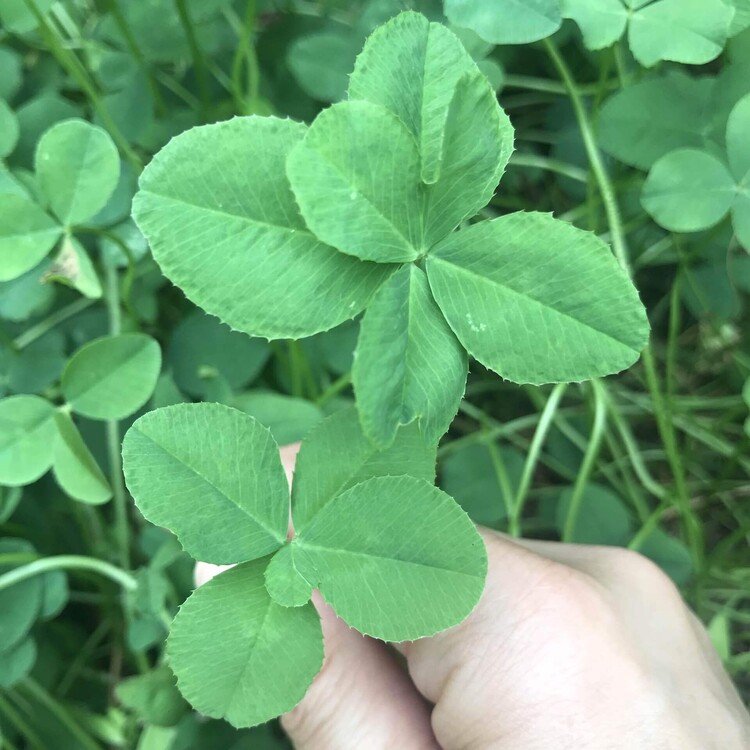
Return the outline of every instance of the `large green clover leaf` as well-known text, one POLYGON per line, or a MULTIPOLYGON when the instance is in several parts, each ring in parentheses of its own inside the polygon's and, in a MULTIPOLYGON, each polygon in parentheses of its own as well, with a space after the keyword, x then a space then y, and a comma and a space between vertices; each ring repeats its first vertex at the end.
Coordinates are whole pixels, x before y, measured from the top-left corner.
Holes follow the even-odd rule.
POLYGON ((743 247, 750 252, 750 152, 747 135, 750 130, 750 94, 739 101, 730 114, 726 132, 726 155, 724 160, 709 152, 696 149, 680 149, 667 154, 655 163, 644 185, 641 198, 643 206, 660 225, 669 230, 679 232, 696 232, 712 227, 731 212, 736 235, 743 247))
POLYGON ((635 58, 645 67, 650 67, 663 60, 691 64, 704 64, 716 58, 722 51, 730 33, 734 14, 733 8, 723 0, 562 0, 562 15, 573 20, 580 26, 587 48, 596 50, 610 46, 620 39, 627 28, 630 48, 635 58))
POLYGON ((392 447, 381 452, 362 434, 354 411, 340 412, 322 423, 303 444, 292 515, 297 536, 285 543, 291 501, 276 445, 269 431, 248 415, 220 404, 179 404, 151 412, 137 420, 125 436, 123 454, 126 481, 139 509, 148 520, 174 530, 187 552, 215 563, 242 563, 192 594, 175 619, 167 649, 181 692, 199 710, 243 727, 257 724, 292 708, 300 700, 322 661, 322 640, 318 618, 309 600, 315 586, 345 621, 364 632, 386 640, 413 640, 452 626, 467 617, 482 594, 487 559, 481 539, 461 506, 422 477, 434 477, 435 444, 411 453, 411 446, 421 439, 414 426, 401 428, 392 447))
POLYGON ((359 313, 392 268, 362 262, 346 256, 319 241, 303 224, 285 174, 286 155, 305 136, 305 126, 285 119, 250 117, 192 129, 172 140, 144 170, 133 206, 133 216, 151 245, 154 256, 164 272, 193 301, 237 330, 269 338, 298 338, 331 328, 359 313))

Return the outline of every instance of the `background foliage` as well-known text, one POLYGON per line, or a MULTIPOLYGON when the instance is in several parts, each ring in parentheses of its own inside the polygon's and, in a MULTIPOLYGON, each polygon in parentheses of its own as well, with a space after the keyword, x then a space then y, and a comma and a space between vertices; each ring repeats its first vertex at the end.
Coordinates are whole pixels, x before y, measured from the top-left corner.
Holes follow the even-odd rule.
POLYGON ((640 363, 620 377, 555 388, 511 385, 472 361, 466 395, 439 452, 438 483, 480 523, 524 536, 633 547, 655 560, 671 575, 704 622, 744 696, 750 694, 748 604, 750 584, 748 295, 750 291, 750 4, 745 0, 535 0, 522 5, 510 2, 403 0, 4 0, 0 6, 0 408, 0 731, 5 748, 137 747, 143 749, 285 747, 276 725, 240 732, 189 711, 162 660, 168 622, 192 588, 192 564, 168 533, 143 521, 125 493, 120 466, 120 437, 136 417, 154 407, 189 401, 220 401, 257 417, 281 444, 299 440, 327 415, 352 405, 352 357, 359 321, 298 341, 251 340, 194 307, 162 277, 129 213, 142 166, 173 136, 195 125, 247 114, 275 114, 310 122, 323 107, 344 97, 355 58, 372 29, 406 6, 451 24, 496 91, 516 130, 516 149, 500 188, 478 218, 494 218, 518 209, 548 212, 603 237, 630 269, 649 313, 653 338, 640 363), (101 130, 69 123, 70 118, 88 120, 101 130), (39 574, 13 578, 31 564, 39 574))

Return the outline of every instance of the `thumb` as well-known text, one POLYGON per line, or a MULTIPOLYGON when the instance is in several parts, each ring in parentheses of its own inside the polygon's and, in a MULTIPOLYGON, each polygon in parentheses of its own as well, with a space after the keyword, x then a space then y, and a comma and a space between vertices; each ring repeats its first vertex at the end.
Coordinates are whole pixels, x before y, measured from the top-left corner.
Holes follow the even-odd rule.
POLYGON ((302 702, 282 719, 282 724, 298 750, 348 750, 353 747, 380 750, 401 747, 411 750, 434 750, 438 748, 431 729, 429 708, 412 684, 394 653, 381 643, 365 637, 345 625, 316 593, 314 602, 321 616, 325 645, 325 663, 302 702))

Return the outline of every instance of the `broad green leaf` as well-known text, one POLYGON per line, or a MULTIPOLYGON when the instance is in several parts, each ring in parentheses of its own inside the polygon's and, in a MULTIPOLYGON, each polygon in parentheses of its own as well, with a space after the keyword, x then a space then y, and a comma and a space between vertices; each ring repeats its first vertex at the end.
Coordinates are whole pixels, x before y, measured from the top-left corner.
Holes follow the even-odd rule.
POLYGON ((60 246, 60 251, 51 266, 46 277, 47 281, 56 281, 75 288, 86 297, 93 299, 98 299, 102 297, 102 286, 92 262, 87 252, 80 242, 73 236, 66 234, 60 246))
POLYGON ((66 119, 78 117, 82 111, 80 107, 53 91, 45 91, 20 105, 16 111, 20 127, 20 137, 13 155, 15 161, 25 166, 32 166, 38 141, 44 132, 56 123, 66 119))
POLYGON ((94 505, 105 503, 112 497, 112 491, 110 485, 71 418, 65 412, 56 412, 55 419, 57 430, 53 458, 53 471, 55 478, 66 494, 81 502, 94 505))
POLYGON ((0 197, 0 281, 6 281, 16 278, 35 267, 47 254, 61 235, 61 229, 44 211, 31 201, 18 195, 6 194, 0 197))
POLYGON ((750 253, 750 189, 746 185, 738 191, 733 208, 733 222, 734 230, 741 245, 750 253))
POLYGON ((681 149, 668 154, 655 163, 643 187, 642 198, 643 206, 658 224, 671 231, 692 232, 708 228, 718 223, 729 212, 735 197, 735 183, 727 167, 715 157, 706 152, 692 149, 681 149))
POLYGON ((253 417, 270 430, 276 442, 283 446, 302 440, 325 416, 320 408, 310 401, 264 390, 257 390, 241 394, 233 399, 232 406, 253 417))
POLYGON ((158 344, 152 337, 138 333, 127 333, 99 338, 83 346, 70 359, 63 373, 61 383, 63 395, 75 412, 92 419, 119 420, 135 412, 147 402, 153 392, 161 367, 161 352, 158 344))
POLYGON ((167 358, 172 368, 174 379, 180 389, 196 397, 206 397, 211 381, 220 375, 232 390, 238 389, 246 385, 257 377, 268 359, 271 351, 266 341, 253 339, 242 333, 234 331, 214 317, 195 311, 181 322, 175 329, 169 345, 167 358))
POLYGON ((38 143, 35 159, 35 167, 40 186, 45 194, 52 210, 62 223, 68 226, 84 223, 104 207, 117 185, 120 171, 120 162, 117 149, 106 131, 85 121, 73 119, 61 122, 46 131, 38 143))
POLYGON ((235 563, 260 557, 278 549, 285 541, 288 522, 289 493, 277 446, 268 430, 252 418, 234 409, 218 404, 180 404, 153 411, 138 419, 128 431, 123 442, 124 471, 128 487, 139 509, 149 521, 173 531, 187 552, 197 559, 219 564, 235 563))
POLYGON ((140 720, 149 724, 165 727, 174 726, 188 710, 187 704, 177 689, 172 671, 166 666, 161 666, 147 672, 123 680, 116 686, 116 695, 122 705, 134 711, 140 720))
POLYGON ((307 603, 310 599, 312 592, 312 586, 302 575, 297 568, 294 559, 296 550, 293 545, 287 544, 274 555, 265 571, 265 585, 270 596, 276 603, 286 607, 298 607, 307 603))
POLYGON ((21 394, 40 394, 53 383, 58 380, 66 361, 64 350, 66 340, 58 331, 52 330, 19 351, 7 350, 6 357, 0 356, 0 360, 4 360, 0 366, 0 370, 5 377, 7 386, 10 391, 21 394))
POLYGON ((421 156, 421 179, 428 184, 437 180, 443 155, 443 140, 448 111, 458 81, 465 73, 477 73, 476 65, 457 37, 442 24, 429 22, 422 14, 411 12, 404 12, 376 29, 368 39, 356 62, 349 85, 349 100, 366 100, 384 107, 396 115, 416 138, 421 156))
POLYGON ((167 277, 183 290, 191 300, 232 327, 250 334, 272 338, 298 338, 326 330, 357 315, 392 269, 363 263, 322 244, 305 228, 284 172, 287 154, 305 135, 304 125, 274 118, 249 117, 192 129, 172 140, 154 159, 141 176, 140 189, 133 203, 133 216, 150 243, 156 260, 167 277))
MULTIPOLYGON (((41 606, 43 590, 43 580, 40 575, 27 579, 7 588, 0 590, 0 654, 14 648, 23 640, 34 623, 41 606)), ((23 539, 7 538, 0 538, 0 555, 21 554, 33 554, 34 550, 30 543, 23 539)), ((19 566, 0 564, 0 574, 19 566)))
POLYGON ((311 604, 296 608, 282 607, 271 600, 264 585, 263 569, 268 562, 264 559, 244 564, 222 573, 194 592, 181 608, 174 621, 167 645, 167 654, 182 694, 200 713, 215 718, 224 718, 235 727, 247 727, 262 723, 292 709, 302 698, 323 663, 323 642, 319 617, 311 604))
POLYGON ((512 382, 536 384, 585 380, 621 371, 637 360, 649 336, 645 311, 630 280, 617 263, 607 245, 594 236, 543 213, 517 213, 475 225, 454 234, 438 245, 427 259, 427 272, 433 294, 447 321, 469 353, 486 366, 512 382))
MULTIPOLYGON (((620 498, 606 487, 591 482, 585 487, 578 511, 571 541, 576 543, 618 546, 626 546, 633 532, 633 526, 630 514, 620 498)), ((574 488, 567 488, 561 493, 556 510, 556 525, 561 534, 565 527, 574 488)))
POLYGON ((712 81, 708 79, 696 79, 679 72, 672 72, 664 76, 645 80, 622 89, 608 99, 601 110, 598 126, 601 147, 608 153, 626 164, 647 170, 660 158, 678 148, 703 147, 707 142, 706 132, 710 131, 712 81))
POLYGON ((17 118, 4 99, 0 98, 0 159, 7 157, 14 149, 18 140, 19 134, 19 126, 17 118))
POLYGON ((333 414, 312 430, 304 442, 297 459, 292 494, 292 509, 295 528, 298 532, 303 531, 317 513, 338 494, 356 484, 372 477, 408 475, 432 482, 435 476, 436 446, 425 441, 416 424, 400 428, 392 445, 387 450, 380 450, 366 438, 361 428, 356 410, 352 407, 333 414))
POLYGON ((393 275, 375 295, 362 320, 352 375, 362 425, 366 434, 378 445, 387 446, 392 443, 400 426, 418 420, 419 428, 428 443, 436 443, 446 431, 457 411, 464 392, 468 365, 465 353, 433 299, 426 276, 422 270, 413 264, 407 264, 393 275))
POLYGON ((0 688, 9 689, 28 675, 33 667, 36 660, 37 651, 35 642, 32 638, 28 637, 6 651, 2 651, 2 644, 0 644, 0 688))
POLYGON ((300 86, 309 96, 324 102, 335 102, 344 98, 356 55, 361 45, 361 38, 348 27, 335 25, 321 31, 303 36, 293 41, 289 47, 287 54, 287 63, 300 86))
POLYGON ((525 44, 539 40, 549 36, 559 29, 562 22, 559 0, 495 0, 491 2, 484 0, 445 0, 445 12, 450 21, 459 26, 471 29, 484 39, 495 44, 525 44))
POLYGON ((490 201, 513 151, 514 131, 509 119, 498 105, 494 92, 482 74, 477 72, 464 75, 457 84, 447 113, 439 178, 434 184, 427 186, 424 224, 425 228, 424 245, 429 248, 442 239, 463 221, 473 216, 490 201))
POLYGON ((621 0, 562 0, 562 17, 574 20, 581 30, 585 45, 588 49, 597 50, 610 46, 622 37, 628 22, 628 11, 621 0))
POLYGON ((442 464, 440 487, 456 500, 477 524, 496 527, 507 515, 508 508, 512 507, 524 464, 524 456, 514 448, 499 447, 492 443, 469 445, 450 454, 442 464))
POLYGON ((21 487, 6 487, 0 486, 0 524, 4 524, 13 514, 20 503, 23 493, 21 487))
POLYGON ((19 486, 29 484, 35 481, 48 471, 52 463, 55 434, 54 414, 55 410, 49 402, 36 396, 26 395, 19 395, 0 400, 0 485, 19 486))
POLYGON ((431 635, 457 624, 467 617, 481 596, 487 567, 486 554, 482 540, 468 516, 452 498, 423 480, 407 476, 372 478, 340 494, 317 513, 310 523, 291 543, 296 548, 295 561, 300 573, 315 586, 340 617, 362 633, 390 641, 412 640, 431 635))
POLYGON ((44 261, 12 281, 0 282, 0 317, 15 322, 23 322, 34 316, 44 313, 49 307, 55 295, 54 287, 40 282, 49 265, 44 261))
POLYGON ((691 64, 706 64, 720 55, 726 42, 734 12, 721 0, 658 0, 640 9, 630 17, 629 40, 631 50, 636 59, 647 68, 662 60, 691 64))
POLYGON ((383 107, 364 101, 351 101, 336 104, 319 114, 303 139, 292 151, 287 162, 287 172, 304 220, 318 238, 347 254, 382 263, 415 260, 423 251, 423 228, 420 220, 423 196, 419 180, 419 154, 416 141, 401 121, 383 107))

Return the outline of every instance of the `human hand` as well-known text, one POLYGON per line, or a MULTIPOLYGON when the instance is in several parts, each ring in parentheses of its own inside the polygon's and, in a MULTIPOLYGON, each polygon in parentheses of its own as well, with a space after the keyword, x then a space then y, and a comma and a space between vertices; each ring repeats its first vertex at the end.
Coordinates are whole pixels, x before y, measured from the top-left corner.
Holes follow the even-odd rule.
MULTIPOLYGON (((326 655, 325 664, 301 704, 281 720, 298 750, 384 750, 397 747, 405 750, 493 748, 515 750, 583 749, 602 750, 742 750, 750 746, 750 721, 699 620, 687 609, 671 581, 653 564, 636 553, 621 549, 514 540, 484 529, 489 565, 486 588, 478 607, 464 623, 437 636, 396 646, 405 658, 405 664, 391 648, 349 629, 318 596, 314 601, 322 616, 326 655)), ((282 453, 286 469, 291 470, 296 450, 287 448, 282 453)), ((201 566, 196 578, 206 578, 213 570, 201 566)))

